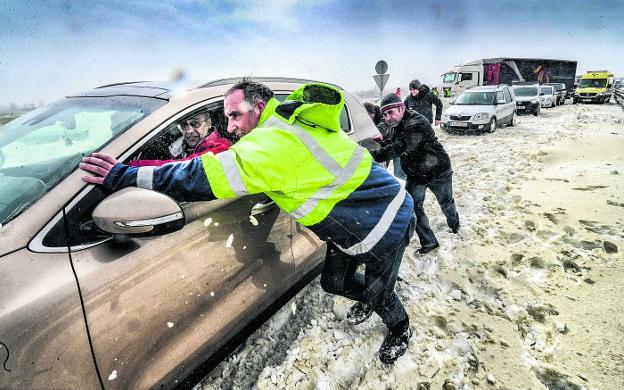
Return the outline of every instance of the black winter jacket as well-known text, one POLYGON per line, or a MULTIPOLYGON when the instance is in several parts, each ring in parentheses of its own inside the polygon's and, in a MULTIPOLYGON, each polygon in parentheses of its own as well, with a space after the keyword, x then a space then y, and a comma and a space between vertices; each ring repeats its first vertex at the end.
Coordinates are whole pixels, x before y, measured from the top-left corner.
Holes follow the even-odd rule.
POLYGON ((394 129, 394 133, 391 139, 379 149, 371 152, 376 162, 384 162, 400 156, 401 166, 407 177, 417 183, 424 183, 451 168, 450 159, 443 147, 438 141, 433 129, 424 117, 417 112, 406 110, 402 119, 394 129))
POLYGON ((432 93, 427 85, 422 85, 418 88, 420 93, 415 97, 410 94, 405 100, 404 103, 407 109, 415 111, 421 114, 433 125, 433 116, 432 105, 436 105, 436 114, 435 119, 440 121, 443 108, 443 104, 439 97, 436 96, 432 93))

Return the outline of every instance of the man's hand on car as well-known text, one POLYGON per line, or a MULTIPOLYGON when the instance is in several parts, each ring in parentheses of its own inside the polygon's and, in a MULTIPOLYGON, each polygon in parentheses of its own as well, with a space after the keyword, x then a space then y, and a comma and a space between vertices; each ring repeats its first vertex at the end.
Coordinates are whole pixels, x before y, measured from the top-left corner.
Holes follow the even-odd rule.
POLYGON ((94 174, 96 176, 83 176, 81 180, 93 184, 103 184, 104 180, 112 168, 118 161, 112 156, 102 153, 93 153, 91 156, 82 158, 82 161, 79 165, 80 168, 87 172, 94 174))

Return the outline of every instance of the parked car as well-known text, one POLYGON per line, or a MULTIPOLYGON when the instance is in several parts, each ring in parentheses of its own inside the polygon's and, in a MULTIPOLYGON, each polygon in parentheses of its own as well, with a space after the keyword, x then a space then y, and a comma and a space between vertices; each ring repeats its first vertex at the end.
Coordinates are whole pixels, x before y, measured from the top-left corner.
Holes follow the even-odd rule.
MULTIPOLYGON (((146 189, 130 188, 111 194, 80 179, 86 173, 76 168, 81 157, 100 150, 126 163, 136 158, 153 159, 167 158, 169 144, 180 136, 176 124, 207 108, 214 124, 226 137, 223 95, 239 78, 197 83, 183 91, 169 83, 145 82, 114 84, 72 95, 38 109, 0 127, 0 363, 0 389, 52 388, 87 389, 171 388, 183 384, 190 387, 252 331, 319 273, 326 246, 315 235, 292 219, 263 194, 232 199, 178 204, 170 198, 146 189)), ((353 140, 368 148, 377 147, 373 137, 379 133, 365 110, 352 94, 344 92, 346 104, 341 117, 342 128, 353 140)), ((307 80, 280 78, 255 78, 272 88, 281 100, 307 80)))
POLYGON ((561 105, 565 104, 565 100, 568 96, 566 87, 565 83, 545 83, 541 85, 549 86, 553 86, 555 90, 556 95, 557 93, 556 105, 561 105))
POLYGON ((556 106, 558 97, 555 90, 553 86, 540 86, 540 102, 542 107, 548 107, 552 108, 556 106))
POLYGON ((471 132, 481 132, 483 131, 494 132, 499 125, 506 124, 513 127, 515 123, 515 112, 516 106, 514 94, 508 86, 504 85, 497 86, 481 86, 471 88, 463 92, 457 97, 449 108, 441 115, 441 127, 448 131, 471 132))
POLYGON ((512 87, 516 100, 516 109, 518 114, 523 113, 530 113, 537 117, 540 113, 541 108, 540 99, 540 88, 539 84, 517 84, 512 87))

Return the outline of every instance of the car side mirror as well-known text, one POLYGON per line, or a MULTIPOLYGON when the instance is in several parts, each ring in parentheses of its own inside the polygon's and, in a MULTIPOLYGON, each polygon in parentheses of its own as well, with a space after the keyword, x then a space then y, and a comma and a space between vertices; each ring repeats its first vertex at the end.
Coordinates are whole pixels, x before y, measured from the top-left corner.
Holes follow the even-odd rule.
POLYGON ((143 236, 155 236, 173 232, 183 228, 185 221, 184 213, 181 208, 172 198, 157 192, 141 188, 129 187, 110 195, 97 205, 92 214, 92 218, 96 226, 103 231, 113 234, 139 234, 143 236))

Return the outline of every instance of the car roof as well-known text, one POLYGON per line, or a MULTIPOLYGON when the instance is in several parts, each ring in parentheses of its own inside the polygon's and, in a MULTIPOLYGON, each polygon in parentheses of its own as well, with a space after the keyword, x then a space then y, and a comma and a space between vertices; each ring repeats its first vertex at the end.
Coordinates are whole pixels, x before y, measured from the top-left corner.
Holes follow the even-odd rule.
POLYGON ((500 84, 502 85, 490 86, 478 86, 470 88, 465 91, 469 92, 473 92, 496 91, 502 89, 503 87, 507 87, 507 85, 505 84, 500 84))
MULTIPOLYGON (((67 97, 92 97, 115 96, 135 96, 155 98, 169 100, 175 93, 181 89, 189 91, 195 90, 200 88, 219 87, 235 84, 243 79, 244 77, 232 77, 207 81, 189 81, 184 83, 173 81, 140 81, 122 82, 104 85, 95 88, 90 90, 68 95, 67 97)), ((286 84, 295 84, 322 83, 334 86, 342 90, 342 88, 334 84, 312 80, 295 78, 281 77, 245 77, 252 81, 269 84, 273 83, 286 84)))

